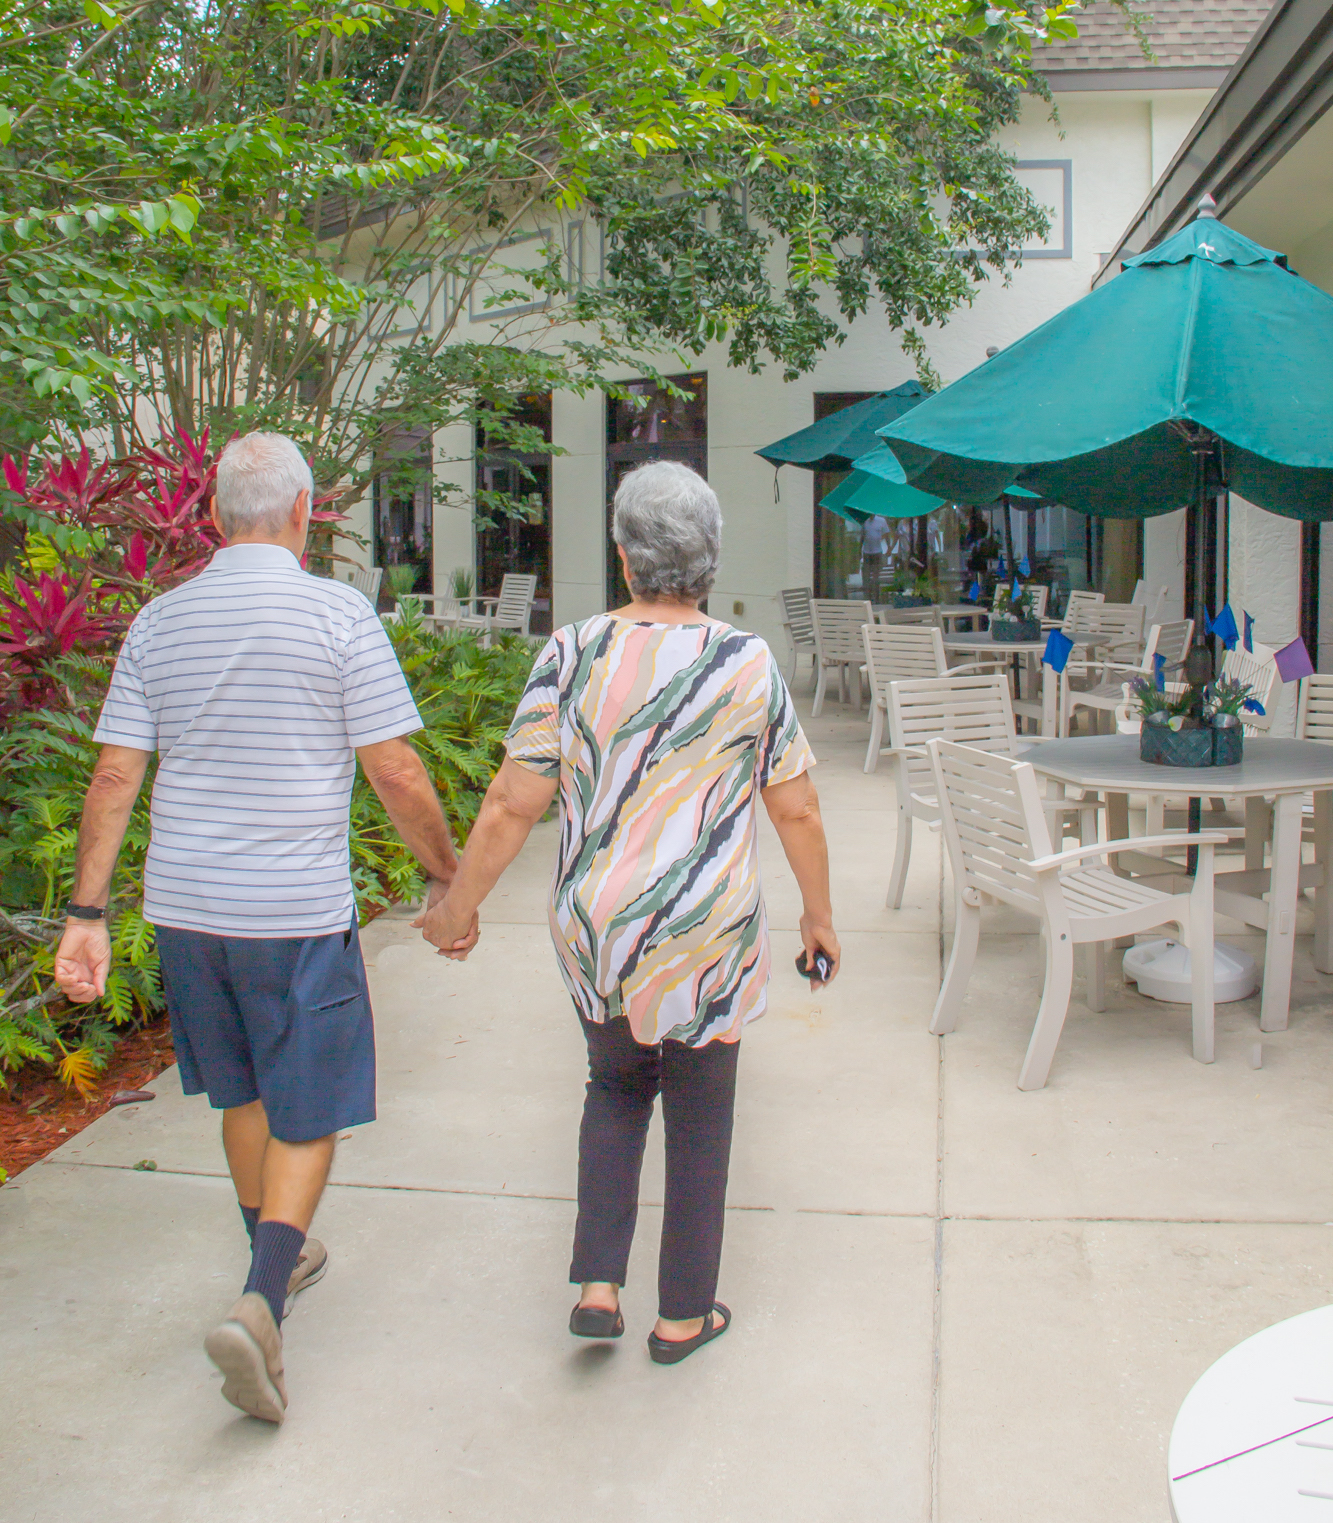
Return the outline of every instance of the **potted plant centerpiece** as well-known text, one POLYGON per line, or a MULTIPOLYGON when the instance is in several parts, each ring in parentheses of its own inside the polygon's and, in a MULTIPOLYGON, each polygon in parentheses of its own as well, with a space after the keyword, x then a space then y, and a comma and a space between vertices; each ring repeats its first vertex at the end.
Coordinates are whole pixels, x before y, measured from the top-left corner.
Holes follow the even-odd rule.
POLYGON ((990 631, 994 641, 1005 642, 1034 641, 1041 638, 1041 622, 1035 615, 1035 595, 1030 586, 1014 583, 1001 584, 997 589, 990 619, 990 631))
POLYGON ((935 590, 928 573, 922 572, 914 576, 907 570, 901 568, 895 572, 889 586, 891 606, 895 608, 910 608, 931 606, 935 590))
POLYGON ((1170 691, 1146 676, 1137 678, 1131 688, 1141 718, 1140 755, 1145 762, 1178 767, 1222 766, 1239 764, 1243 755, 1243 712, 1247 706, 1262 713, 1249 684, 1223 677, 1209 683, 1189 682, 1170 691))

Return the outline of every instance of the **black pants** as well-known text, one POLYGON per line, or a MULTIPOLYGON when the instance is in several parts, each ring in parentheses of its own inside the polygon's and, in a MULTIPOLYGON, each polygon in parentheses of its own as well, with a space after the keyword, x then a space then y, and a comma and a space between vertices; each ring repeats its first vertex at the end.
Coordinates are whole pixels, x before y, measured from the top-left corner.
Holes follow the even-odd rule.
POLYGON ((624 1017, 601 1024, 582 1021, 588 1046, 590 1074, 580 1132, 578 1210, 570 1282, 626 1283, 628 1259, 637 1217, 640 1172, 654 1100, 661 1092, 665 1132, 666 1172, 663 1227, 659 1261, 659 1316, 672 1321, 705 1316, 713 1307, 720 1264, 739 1043, 712 1042, 695 1049, 671 1040, 654 1047, 637 1044, 624 1017))

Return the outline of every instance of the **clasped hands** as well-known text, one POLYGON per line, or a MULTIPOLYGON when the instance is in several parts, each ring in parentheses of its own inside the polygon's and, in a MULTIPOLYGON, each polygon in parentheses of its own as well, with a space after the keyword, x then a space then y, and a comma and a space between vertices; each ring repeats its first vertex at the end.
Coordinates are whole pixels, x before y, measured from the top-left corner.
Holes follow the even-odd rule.
POLYGON ((432 879, 429 884, 425 908, 421 916, 412 922, 413 927, 421 929, 424 938, 438 949, 439 955, 455 960, 465 960, 479 939, 479 917, 476 911, 465 917, 449 904, 449 882, 432 879))

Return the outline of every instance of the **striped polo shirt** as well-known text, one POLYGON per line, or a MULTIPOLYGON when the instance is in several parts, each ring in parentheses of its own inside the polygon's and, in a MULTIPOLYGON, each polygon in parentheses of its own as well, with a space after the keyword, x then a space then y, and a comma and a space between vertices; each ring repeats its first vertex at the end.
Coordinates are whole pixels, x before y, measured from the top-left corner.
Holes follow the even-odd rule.
POLYGON ((152 796, 152 827, 145 874, 145 917, 156 925, 253 938, 299 937, 344 931, 354 916, 348 836, 355 749, 421 729, 421 721, 386 633, 369 601, 348 584, 312 576, 281 546, 246 544, 220 549, 202 574, 149 603, 134 619, 119 656, 94 739, 161 753, 152 796))

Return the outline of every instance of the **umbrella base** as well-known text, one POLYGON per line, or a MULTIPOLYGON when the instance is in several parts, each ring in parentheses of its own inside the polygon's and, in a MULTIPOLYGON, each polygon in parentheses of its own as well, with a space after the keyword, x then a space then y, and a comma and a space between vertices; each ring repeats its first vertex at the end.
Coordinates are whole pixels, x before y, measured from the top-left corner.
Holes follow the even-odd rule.
MULTIPOLYGON (((1123 963, 1124 979, 1137 983, 1140 994, 1162 1002, 1189 1004, 1191 1000, 1191 978, 1190 949, 1177 942, 1161 939, 1136 945, 1125 952, 1123 963)), ((1245 999, 1256 990, 1261 980, 1256 960, 1243 950, 1223 943, 1214 943, 1214 1000, 1217 1004, 1245 999)))

